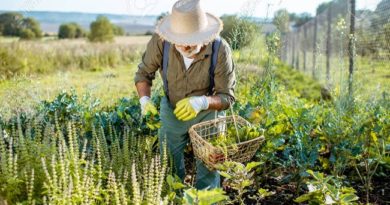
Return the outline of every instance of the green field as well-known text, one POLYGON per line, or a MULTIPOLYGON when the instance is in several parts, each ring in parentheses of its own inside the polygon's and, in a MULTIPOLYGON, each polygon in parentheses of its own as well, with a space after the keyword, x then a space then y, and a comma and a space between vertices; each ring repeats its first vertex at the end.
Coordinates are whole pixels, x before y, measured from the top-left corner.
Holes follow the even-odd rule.
MULTIPOLYGON (((0 67, 1 74, 0 89, 0 204, 119 204, 123 205, 214 204, 292 204, 297 203, 324 204, 326 200, 333 200, 337 204, 384 204, 389 202, 390 184, 390 103, 389 96, 379 94, 390 84, 385 64, 364 61, 359 63, 370 69, 360 70, 356 76, 356 88, 364 98, 357 97, 353 99, 336 87, 328 92, 317 80, 286 65, 278 59, 272 45, 277 45, 277 38, 265 41, 263 36, 258 36, 249 46, 233 52, 236 64, 237 84, 235 92, 237 101, 226 114, 242 116, 252 124, 241 128, 233 127, 242 140, 249 129, 258 136, 264 132, 264 141, 249 163, 225 162, 220 164, 218 171, 223 176, 221 188, 209 190, 196 190, 193 185, 194 159, 190 146, 186 150, 188 174, 184 182, 173 175, 173 166, 163 147, 159 147, 157 135, 158 130, 151 126, 159 123, 159 114, 150 113, 142 118, 134 87, 133 78, 146 43, 150 37, 133 37, 117 38, 115 42, 104 44, 92 44, 83 40, 57 40, 20 42, 8 38, 0 44, 0 54, 4 60, 0 67), (378 83, 385 85, 376 93, 372 92, 378 83), (360 83, 364 83, 367 89, 360 89, 360 83), (375 94, 375 99, 366 97, 375 94)), ((215 134, 215 148, 226 154, 228 139, 215 134)), ((158 107, 162 92, 153 92, 152 100, 158 107)), ((159 79, 156 87, 162 88, 159 79)), ((236 145, 229 148, 235 151, 236 145)))
POLYGON ((114 68, 108 68, 98 72, 94 71, 74 70, 76 71, 62 71, 45 75, 35 75, 27 77, 20 77, 0 82, 0 101, 1 106, 0 111, 4 117, 8 117, 16 111, 32 111, 34 108, 40 101, 53 99, 59 92, 64 90, 69 91, 73 88, 79 96, 88 95, 94 98, 98 98, 101 102, 101 106, 107 106, 115 104, 119 98, 132 96, 135 89, 133 78, 136 67, 136 64, 128 64, 130 65, 114 68))

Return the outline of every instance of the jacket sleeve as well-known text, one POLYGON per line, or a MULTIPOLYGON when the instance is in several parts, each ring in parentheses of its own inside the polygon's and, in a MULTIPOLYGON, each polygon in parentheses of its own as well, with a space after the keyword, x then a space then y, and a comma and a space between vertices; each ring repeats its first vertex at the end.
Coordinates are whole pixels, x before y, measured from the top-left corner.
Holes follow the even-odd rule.
POLYGON ((163 42, 157 34, 153 34, 153 35, 150 41, 148 42, 146 50, 143 54, 142 57, 142 62, 138 65, 138 69, 135 74, 134 80, 135 84, 142 81, 146 82, 150 85, 152 86, 152 82, 155 78, 155 74, 157 70, 161 67, 162 60, 163 46, 163 42))
POLYGON ((229 108, 234 104, 235 100, 234 92, 236 83, 235 70, 234 63, 232 57, 232 53, 228 43, 224 40, 222 40, 218 55, 218 61, 216 66, 214 79, 215 83, 215 87, 216 95, 220 96, 222 103, 222 109, 225 110, 229 108))

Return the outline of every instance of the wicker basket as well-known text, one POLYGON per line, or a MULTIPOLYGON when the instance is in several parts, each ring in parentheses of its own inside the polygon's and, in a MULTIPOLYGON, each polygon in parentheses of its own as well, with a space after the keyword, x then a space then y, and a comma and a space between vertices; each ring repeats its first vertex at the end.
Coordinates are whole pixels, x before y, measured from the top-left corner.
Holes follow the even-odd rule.
POLYGON ((195 157, 203 161, 206 166, 209 170, 215 170, 215 166, 220 163, 224 162, 225 160, 229 160, 237 162, 245 162, 250 160, 254 155, 263 141, 264 141, 264 136, 260 136, 254 139, 229 146, 223 149, 222 148, 213 146, 209 141, 214 138, 221 134, 227 134, 227 127, 236 124, 237 128, 239 129, 245 126, 249 126, 251 124, 239 116, 230 116, 200 123, 193 126, 189 129, 190 138, 194 151, 195 157))

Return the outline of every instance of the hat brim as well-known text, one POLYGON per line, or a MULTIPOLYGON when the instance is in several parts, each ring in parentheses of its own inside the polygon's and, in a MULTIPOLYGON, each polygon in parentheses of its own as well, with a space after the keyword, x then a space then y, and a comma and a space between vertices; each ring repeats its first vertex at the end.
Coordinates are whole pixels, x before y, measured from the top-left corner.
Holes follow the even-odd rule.
POLYGON ((180 34, 172 32, 170 28, 170 24, 171 16, 169 15, 160 20, 157 25, 155 31, 159 36, 165 40, 169 41, 171 43, 181 45, 202 45, 207 44, 211 42, 219 35, 223 28, 223 23, 221 19, 209 13, 206 13, 207 18, 208 22, 208 26, 203 30, 188 34, 180 34))

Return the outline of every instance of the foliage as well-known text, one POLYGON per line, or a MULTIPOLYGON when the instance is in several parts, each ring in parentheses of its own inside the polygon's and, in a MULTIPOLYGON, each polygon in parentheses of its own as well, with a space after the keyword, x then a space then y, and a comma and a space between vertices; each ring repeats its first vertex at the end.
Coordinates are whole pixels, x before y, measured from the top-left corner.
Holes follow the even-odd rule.
POLYGON ((374 19, 373 18, 373 22, 372 27, 373 25, 375 29, 379 29, 380 28, 384 25, 388 23, 389 23, 388 16, 388 9, 390 5, 390 1, 388 0, 381 0, 377 5, 377 6, 374 12, 376 15, 374 19))
POLYGON ((239 49, 249 45, 251 41, 259 31, 260 29, 255 23, 248 19, 243 17, 233 16, 225 16, 227 15, 220 17, 223 21, 224 27, 223 31, 221 32, 221 36, 226 39, 229 44, 231 45, 232 49, 239 49))
POLYGON ((297 14, 295 13, 291 13, 289 14, 289 18, 290 22, 294 22, 294 27, 299 27, 303 25, 309 21, 313 19, 313 18, 310 13, 308 13, 304 12, 304 13, 297 14))
POLYGON ((86 33, 82 27, 76 23, 66 23, 68 24, 64 24, 60 25, 58 33, 58 38, 60 39, 64 39, 71 38, 69 39, 76 38, 81 38, 86 36, 86 33))
POLYGON ((70 203, 105 204, 127 204, 131 198, 138 199, 140 203, 154 204, 167 203, 167 199, 162 198, 165 175, 168 169, 168 162, 166 152, 162 152, 161 161, 160 156, 153 153, 158 149, 150 147, 149 141, 155 138, 144 136, 135 137, 127 127, 120 131, 109 125, 97 129, 93 126, 92 131, 88 132, 71 121, 67 121, 61 124, 56 119, 54 123, 44 122, 37 119, 33 121, 24 121, 19 118, 16 122, 1 129, 0 142, 0 174, 0 193, 9 203, 25 202, 30 204, 34 201, 39 204, 43 203, 58 204, 70 203), (142 160, 143 164, 135 163, 142 160), (27 124, 22 126, 22 121, 27 124))
POLYGON ((35 38, 35 33, 29 29, 24 29, 20 31, 20 38, 26 40, 30 40, 35 38))
POLYGON ((332 2, 324 2, 322 3, 318 6, 316 10, 316 14, 318 15, 322 13, 329 8, 332 4, 332 2))
POLYGON ((124 36, 125 34, 125 29, 124 31, 123 27, 113 24, 112 23, 113 28, 113 32, 115 36, 124 36))
POLYGON ((4 35, 5 36, 18 36, 24 39, 29 39, 40 38, 42 37, 42 33, 39 22, 32 18, 24 18, 22 14, 14 12, 9 12, 1 14, 0 15, 0 34, 4 35))
MULTIPOLYGON (((40 38, 42 37, 42 33, 39 22, 32 18, 24 18, 21 23, 21 31, 25 30, 29 30, 30 31, 34 34, 33 38, 40 38)), ((21 35, 22 34, 21 32, 20 37, 23 39, 24 37, 25 36, 21 35)))
POLYGON ((256 167, 262 164, 258 162, 252 162, 248 163, 245 167, 243 164, 235 162, 227 161, 222 164, 217 166, 217 170, 218 169, 221 176, 225 177, 225 181, 226 181, 228 186, 237 192, 237 196, 235 198, 232 202, 232 204, 234 203, 245 204, 244 198, 244 194, 247 192, 249 187, 253 185, 254 181, 253 177, 254 173, 252 170, 256 167))
POLYGON ((211 139, 210 142, 213 146, 220 147, 225 147, 254 139, 260 136, 263 131, 264 133, 264 130, 258 128, 253 126, 246 126, 238 128, 235 127, 235 126, 231 126, 227 128, 227 131, 225 135, 225 133, 221 133, 217 136, 216 137, 211 139))
POLYGON ((170 15, 169 14, 169 12, 164 12, 162 13, 158 16, 156 20, 155 24, 156 26, 158 22, 166 16, 170 15))
POLYGON ((81 122, 85 124, 90 124, 93 117, 93 113, 95 109, 101 102, 97 99, 91 99, 90 96, 86 95, 83 96, 82 100, 80 100, 73 89, 70 94, 63 90, 52 102, 44 101, 42 102, 39 109, 39 113, 44 116, 46 121, 50 121, 52 123, 56 122, 62 124, 71 121, 77 122, 81 122))
POLYGON ((273 23, 282 34, 287 33, 289 30, 289 21, 290 23, 289 15, 288 11, 284 9, 282 9, 277 11, 276 11, 274 15, 273 22, 273 23))
POLYGON ((323 173, 315 172, 310 170, 306 171, 313 177, 313 180, 308 181, 307 184, 309 191, 309 193, 299 196, 294 202, 300 203, 307 202, 310 204, 338 204, 342 205, 355 204, 359 197, 355 195, 356 191, 352 188, 343 186, 341 182, 337 179, 331 176, 325 177, 323 173))
POLYGON ((23 19, 23 18, 22 14, 14 12, 10 12, 6 13, 0 14, 0 33, 5 36, 18 36, 20 31, 20 23, 23 19))
MULTIPOLYGON (((319 85, 281 63, 276 56, 281 42, 277 32, 258 42, 267 44, 255 49, 268 49, 259 61, 255 52, 240 53, 236 51, 241 63, 252 63, 265 69, 241 70, 237 82, 237 103, 233 105, 233 112, 247 118, 256 127, 264 128, 266 141, 248 165, 233 163, 219 170, 232 189, 196 190, 169 175, 172 170, 168 160, 158 154, 157 131, 149 128, 148 123, 158 121, 158 114, 148 119, 141 118, 138 98, 121 98, 116 105, 97 109, 95 99, 84 100, 73 93, 62 93, 57 97, 42 103, 35 117, 17 112, 10 120, 0 119, 0 195, 11 203, 39 204, 46 203, 126 204, 131 201, 137 204, 198 203, 209 203, 210 195, 215 195, 211 199, 230 203, 236 199, 243 203, 250 199, 263 204, 268 199, 290 203, 296 198, 314 204, 318 202, 351 203, 357 202, 356 196, 368 203, 373 200, 369 196, 379 193, 380 183, 389 179, 390 107, 389 95, 385 93, 379 97, 372 97, 368 102, 358 95, 352 102, 341 88, 330 91, 332 97, 326 101, 318 97, 319 85), (310 184, 311 193, 306 193, 306 183, 310 184), (226 199, 227 194, 234 200, 226 199), (310 176, 315 179, 307 181, 310 176)), ((35 55, 27 55, 20 45, 9 44, 0 48, 0 55, 5 59, 5 64, 18 71, 30 66, 33 59, 50 62, 50 58, 41 58, 35 55)), ((62 48, 56 53, 51 50, 42 52, 52 53, 60 63, 78 61, 74 65, 84 65, 74 50, 64 53, 62 48)), ((151 98, 159 105, 161 91, 151 98)), ((92 43, 90 50, 106 50, 92 43)), ((107 55, 98 55, 91 59, 100 60, 107 55)), ((116 51, 112 56, 119 56, 116 51)), ((126 57, 119 62, 126 62, 126 57)))
POLYGON ((194 188, 193 188, 186 190, 184 193, 183 200, 183 204, 188 205, 196 204, 197 205, 212 205, 226 200, 227 196, 223 195, 226 193, 220 188, 218 188, 211 190, 197 190, 194 188))
POLYGON ((330 100, 331 97, 329 91, 325 89, 322 85, 298 71, 294 70, 290 68, 285 65, 280 65, 275 72, 276 81, 281 84, 283 84, 287 89, 295 91, 297 96, 317 102, 321 100, 330 100))
POLYGON ((112 25, 108 18, 103 16, 98 16, 96 20, 97 21, 92 22, 90 26, 90 30, 89 39, 91 42, 108 42, 113 41, 114 35, 114 30, 112 25))

